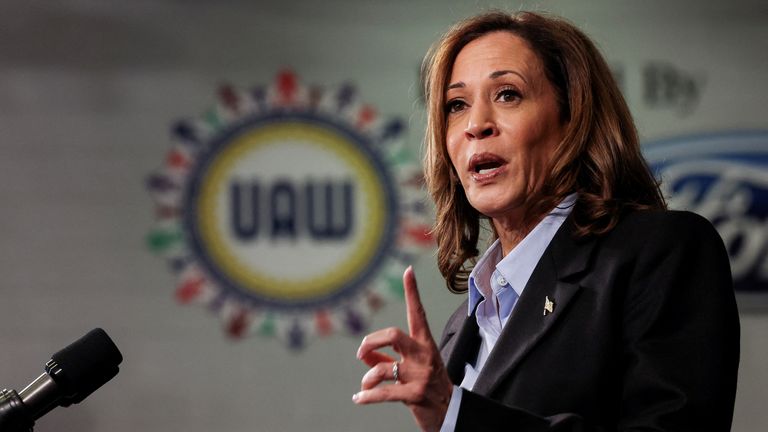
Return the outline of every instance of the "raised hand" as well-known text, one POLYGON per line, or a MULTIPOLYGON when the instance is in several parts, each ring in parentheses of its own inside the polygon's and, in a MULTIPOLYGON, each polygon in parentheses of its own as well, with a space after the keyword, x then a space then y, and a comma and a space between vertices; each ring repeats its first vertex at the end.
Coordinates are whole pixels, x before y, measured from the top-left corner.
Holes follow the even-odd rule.
POLYGON ((358 404, 365 404, 389 401, 400 401, 408 406, 420 428, 425 431, 438 431, 442 424, 450 399, 453 387, 429 328, 424 309, 421 303, 413 270, 410 266, 404 272, 403 278, 409 333, 405 333, 397 327, 391 327, 373 332, 364 338, 356 356, 372 368, 364 375, 361 384, 361 391, 353 395, 353 401, 358 404), (398 360, 377 350, 389 346, 402 357, 398 360), (397 366, 397 382, 386 384, 381 383, 394 380, 395 363, 397 366))

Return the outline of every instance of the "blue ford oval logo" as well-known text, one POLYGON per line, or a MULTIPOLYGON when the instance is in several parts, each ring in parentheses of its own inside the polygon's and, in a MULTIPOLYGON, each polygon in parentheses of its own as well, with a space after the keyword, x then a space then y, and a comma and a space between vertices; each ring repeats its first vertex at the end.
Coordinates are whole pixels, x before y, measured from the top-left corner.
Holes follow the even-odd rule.
POLYGON ((644 154, 651 168, 662 180, 662 190, 671 208, 689 210, 708 218, 717 229, 724 241, 729 253, 736 290, 741 292, 758 293, 768 293, 768 131, 747 131, 682 137, 649 143, 644 146, 644 154))

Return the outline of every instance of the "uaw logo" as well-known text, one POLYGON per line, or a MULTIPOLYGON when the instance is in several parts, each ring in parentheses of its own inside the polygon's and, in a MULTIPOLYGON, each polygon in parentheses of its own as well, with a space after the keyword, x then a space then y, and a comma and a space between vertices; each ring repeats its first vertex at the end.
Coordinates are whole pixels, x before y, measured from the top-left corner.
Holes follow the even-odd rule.
POLYGON ((218 103, 200 117, 180 121, 173 126, 173 142, 162 169, 148 177, 147 186, 155 203, 157 225, 148 236, 149 247, 166 258, 177 279, 176 298, 182 303, 201 303, 220 315, 227 335, 238 338, 252 333, 280 338, 293 348, 302 348, 311 336, 327 336, 337 329, 356 336, 365 331, 371 315, 391 298, 402 298, 401 276, 403 267, 422 249, 431 247, 428 212, 423 202, 421 170, 417 160, 401 138, 404 127, 402 120, 381 118, 373 107, 359 102, 351 84, 329 89, 303 86, 292 72, 284 71, 270 86, 241 90, 226 85, 219 90, 218 103))
POLYGON ((754 131, 713 135, 686 137, 650 143, 645 146, 645 155, 650 165, 662 178, 662 188, 671 208, 690 210, 707 218, 714 224, 724 241, 729 252, 736 292, 768 294, 768 132, 754 131))

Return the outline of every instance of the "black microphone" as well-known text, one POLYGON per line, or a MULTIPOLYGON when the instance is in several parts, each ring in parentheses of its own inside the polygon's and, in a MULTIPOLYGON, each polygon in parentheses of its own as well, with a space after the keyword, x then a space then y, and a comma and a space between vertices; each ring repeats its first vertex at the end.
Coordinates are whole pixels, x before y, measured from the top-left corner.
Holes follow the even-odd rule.
POLYGON ((0 431, 4 432, 31 431, 36 420, 58 406, 66 407, 80 402, 97 389, 117 375, 123 357, 117 347, 103 329, 96 328, 68 346, 55 353, 45 365, 45 372, 20 392, 4 389, 0 393, 0 431))

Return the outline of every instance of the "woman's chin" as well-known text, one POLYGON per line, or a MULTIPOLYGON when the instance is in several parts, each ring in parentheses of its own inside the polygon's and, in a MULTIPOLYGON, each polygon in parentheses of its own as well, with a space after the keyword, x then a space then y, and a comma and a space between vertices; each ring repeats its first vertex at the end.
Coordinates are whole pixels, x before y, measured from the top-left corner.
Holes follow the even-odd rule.
POLYGON ((514 215, 517 206, 510 202, 502 201, 497 195, 496 198, 490 197, 487 199, 470 201, 471 205, 481 214, 491 219, 505 218, 514 215))

